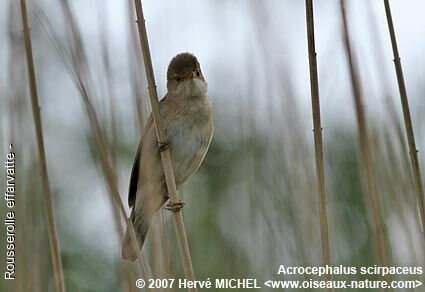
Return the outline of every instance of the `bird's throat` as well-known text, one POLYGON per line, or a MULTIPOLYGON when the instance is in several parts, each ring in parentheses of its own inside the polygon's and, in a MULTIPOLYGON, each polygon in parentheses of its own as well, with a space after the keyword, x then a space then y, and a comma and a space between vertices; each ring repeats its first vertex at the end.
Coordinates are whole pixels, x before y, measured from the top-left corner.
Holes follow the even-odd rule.
POLYGON ((178 86, 177 90, 177 94, 181 96, 190 97, 197 97, 206 95, 207 91, 207 84, 205 81, 198 78, 193 78, 188 80, 184 81, 178 86))

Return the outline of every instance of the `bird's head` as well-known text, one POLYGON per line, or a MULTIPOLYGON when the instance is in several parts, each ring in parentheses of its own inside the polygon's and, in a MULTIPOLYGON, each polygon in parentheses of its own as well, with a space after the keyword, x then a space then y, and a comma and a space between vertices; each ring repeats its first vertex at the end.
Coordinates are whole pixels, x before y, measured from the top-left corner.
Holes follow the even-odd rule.
POLYGON ((201 70, 200 65, 197 59, 193 54, 189 53, 180 53, 173 58, 170 62, 167 72, 167 89, 169 93, 173 94, 186 96, 191 97, 201 96, 207 94, 207 84, 204 78, 201 70))

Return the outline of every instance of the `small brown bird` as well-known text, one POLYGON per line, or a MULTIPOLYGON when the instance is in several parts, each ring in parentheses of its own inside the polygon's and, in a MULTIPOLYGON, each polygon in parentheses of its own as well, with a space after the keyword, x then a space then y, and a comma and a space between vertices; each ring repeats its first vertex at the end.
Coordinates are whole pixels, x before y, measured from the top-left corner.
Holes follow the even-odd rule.
MULTIPOLYGON (((193 175, 200 166, 208 150, 213 134, 212 105, 211 100, 207 93, 207 84, 201 71, 200 65, 196 57, 189 53, 182 53, 175 56, 170 62, 167 72, 167 95, 159 102, 161 120, 170 150, 176 185, 178 189, 193 175)), ((160 155, 160 147, 158 143, 153 118, 151 114, 145 127, 136 155, 130 179, 128 202, 132 209, 130 218, 134 226, 139 246, 143 245, 151 221, 155 212, 161 208, 169 198, 165 181, 165 177, 160 155)), ((125 236, 122 249, 122 257, 128 260, 135 261, 137 255, 130 236, 129 230, 127 230, 125 236)), ((169 210, 176 211, 183 203, 167 205, 169 210)))

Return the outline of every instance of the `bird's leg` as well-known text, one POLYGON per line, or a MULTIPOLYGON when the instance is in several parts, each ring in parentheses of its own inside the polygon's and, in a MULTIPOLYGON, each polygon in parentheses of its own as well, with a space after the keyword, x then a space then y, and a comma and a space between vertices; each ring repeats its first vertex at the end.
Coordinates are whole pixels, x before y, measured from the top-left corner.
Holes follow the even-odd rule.
POLYGON ((170 146, 170 142, 166 141, 160 141, 158 142, 159 146, 159 151, 162 152, 169 148, 170 146))
POLYGON ((179 200, 174 202, 173 201, 169 201, 166 206, 165 209, 169 211, 175 212, 179 212, 184 207, 185 203, 186 202, 182 201, 179 200))

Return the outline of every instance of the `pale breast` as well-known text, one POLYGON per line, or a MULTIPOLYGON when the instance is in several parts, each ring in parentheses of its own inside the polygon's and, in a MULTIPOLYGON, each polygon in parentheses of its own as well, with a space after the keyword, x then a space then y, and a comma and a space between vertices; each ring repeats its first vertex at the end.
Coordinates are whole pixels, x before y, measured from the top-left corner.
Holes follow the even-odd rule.
POLYGON ((171 144, 170 148, 171 152, 172 162, 177 185, 183 184, 187 178, 191 176, 196 170, 202 161, 209 146, 212 134, 208 122, 204 124, 193 123, 193 120, 182 119, 181 121, 171 124, 166 130, 166 134, 171 144))

